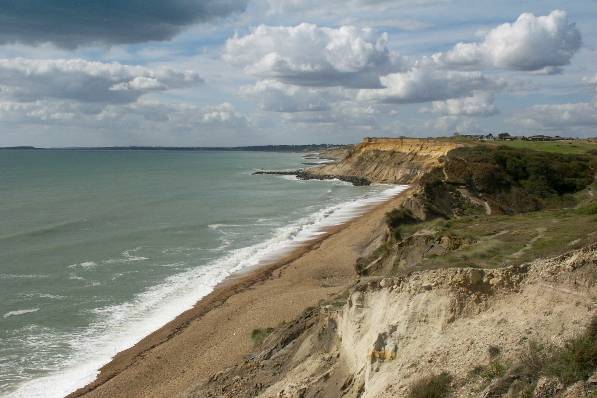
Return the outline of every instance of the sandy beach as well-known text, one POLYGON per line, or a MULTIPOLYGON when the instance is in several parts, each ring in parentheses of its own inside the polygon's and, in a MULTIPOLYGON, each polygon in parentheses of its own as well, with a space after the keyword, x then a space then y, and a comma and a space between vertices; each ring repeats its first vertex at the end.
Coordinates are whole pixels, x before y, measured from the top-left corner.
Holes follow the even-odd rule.
POLYGON ((232 277, 220 284, 213 292, 197 303, 195 307, 179 316, 174 320, 145 338, 133 347, 116 355, 111 362, 104 366, 94 382, 73 393, 68 397, 168 397, 183 396, 187 390, 226 368, 240 361, 253 350, 251 333, 254 329, 272 327, 293 319, 307 308, 334 296, 355 282, 357 277, 354 268, 355 261, 379 236, 385 213, 400 204, 408 194, 408 190, 396 197, 375 207, 353 220, 330 231, 320 239, 278 261, 232 277))

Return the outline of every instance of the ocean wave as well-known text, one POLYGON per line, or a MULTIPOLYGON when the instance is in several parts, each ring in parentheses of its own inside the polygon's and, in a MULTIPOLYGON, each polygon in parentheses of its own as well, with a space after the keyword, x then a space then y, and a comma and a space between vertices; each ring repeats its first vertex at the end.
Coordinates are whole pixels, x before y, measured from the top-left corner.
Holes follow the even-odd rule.
POLYGON ((27 294, 22 294, 19 296, 25 297, 29 297, 29 298, 33 297, 38 298, 43 298, 57 300, 62 300, 67 298, 66 296, 47 293, 25 293, 27 294))
POLYGON ((7 279, 5 280, 14 279, 38 279, 49 278, 49 274, 0 274, 0 279, 7 279))
POLYGON ((102 263, 107 264, 124 264, 132 262, 142 261, 149 260, 148 257, 131 254, 136 252, 142 249, 142 247, 137 247, 133 249, 125 250, 121 253, 122 257, 109 259, 102 261, 102 263))
POLYGON ((0 240, 21 239, 27 237, 45 236, 49 234, 66 231, 74 228, 75 227, 79 227, 84 224, 89 220, 86 219, 80 219, 76 220, 68 221, 47 225, 34 229, 26 231, 22 231, 11 234, 5 235, 0 235, 0 240))
POLYGON ((282 227, 275 229, 270 238, 263 242, 250 246, 233 250, 223 257, 169 277, 163 282, 137 295, 133 300, 120 304, 96 309, 97 321, 82 333, 71 336, 72 347, 77 347, 75 354, 61 365, 62 370, 22 384, 16 391, 7 396, 14 398, 19 397, 61 397, 94 380, 99 369, 104 365, 117 353, 132 346, 144 337, 173 319, 179 314, 191 308, 197 301, 211 292, 217 284, 234 273, 276 258, 322 235, 330 227, 344 223, 362 214, 370 207, 396 196, 406 188, 405 186, 380 187, 378 192, 360 198, 323 209, 282 227))
POLYGON ((5 319, 13 316, 17 316, 35 312, 39 311, 39 308, 33 308, 29 309, 25 309, 17 310, 10 311, 4 314, 3 317, 5 319))
POLYGON ((210 224, 209 223, 208 228, 214 230, 219 230, 223 228, 232 227, 243 227, 243 225, 239 224, 210 224))
POLYGON ((68 268, 75 268, 79 267, 85 269, 89 269, 97 267, 98 265, 96 262, 92 261, 85 261, 83 262, 69 265, 68 268))

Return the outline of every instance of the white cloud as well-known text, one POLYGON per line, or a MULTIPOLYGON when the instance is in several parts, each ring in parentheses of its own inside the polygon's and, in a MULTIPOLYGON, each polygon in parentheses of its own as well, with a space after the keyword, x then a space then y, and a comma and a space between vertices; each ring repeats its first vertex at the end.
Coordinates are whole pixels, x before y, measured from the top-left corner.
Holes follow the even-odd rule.
POLYGON ((60 99, 68 99, 83 102, 108 102, 123 103, 132 102, 145 93, 185 87, 203 82, 197 73, 189 71, 179 71, 168 68, 151 68, 113 63, 94 62, 81 59, 44 59, 6 58, 0 60, 0 79, 3 83, 0 95, 18 101, 32 101, 51 98, 60 99))
POLYGON ((593 133, 597 130, 597 99, 590 102, 585 102, 561 104, 549 105, 536 105, 518 114, 515 118, 516 122, 530 129, 548 130, 563 133, 584 128, 590 128, 593 133))
POLYGON ((589 85, 597 89, 597 72, 595 75, 588 77, 583 78, 583 81, 587 83, 589 85))
POLYGON ((447 71, 426 66, 414 68, 406 72, 391 74, 380 77, 384 88, 376 90, 361 90, 358 95, 359 100, 371 100, 388 103, 420 103, 432 101, 438 101, 469 96, 475 91, 494 90, 500 88, 502 84, 486 77, 479 72, 447 71))
POLYGON ((168 88, 166 85, 155 78, 139 76, 129 81, 119 83, 114 85, 109 88, 109 90, 119 91, 136 90, 141 91, 164 90, 168 88))
POLYGON ((569 22, 566 11, 555 10, 545 16, 536 16, 531 13, 522 13, 514 23, 505 23, 489 31, 481 43, 459 43, 451 50, 445 53, 439 53, 432 56, 436 62, 449 66, 464 67, 487 65, 499 68, 526 71, 538 71, 551 74, 559 72, 561 67, 569 64, 572 57, 579 50, 581 43, 581 36, 575 24, 569 22))
POLYGON ((109 142, 116 143, 128 140, 132 143, 139 144, 176 142, 176 145, 215 145, 222 136, 232 139, 253 130, 247 117, 239 112, 229 103, 206 106, 200 106, 188 103, 172 103, 142 100, 127 104, 90 104, 59 100, 42 100, 30 102, 16 102, 0 101, 0 132, 4 134, 10 132, 17 126, 28 126, 31 131, 37 131, 42 128, 59 135, 65 130, 84 133, 88 136, 105 137, 109 142))
MULTIPOLYGON (((513 122, 525 127, 530 130, 551 131, 564 135, 569 134, 575 134, 588 135, 597 133, 597 94, 591 101, 559 104, 535 105, 517 113, 512 119, 513 122)), ((582 79, 590 87, 597 89, 597 74, 582 79)))
POLYGON ((428 120, 425 124, 425 128, 437 135, 444 136, 450 135, 456 132, 461 133, 467 133, 480 131, 479 127, 471 118, 459 116, 450 115, 448 116, 442 116, 435 119, 428 120))
POLYGON ((260 108, 265 111, 290 113, 297 112, 308 112, 329 110, 331 103, 337 100, 339 96, 337 92, 332 93, 330 89, 316 89, 289 85, 273 80, 262 80, 251 86, 241 88, 241 93, 259 101, 260 108))
POLYGON ((461 115, 468 116, 491 116, 497 114, 498 110, 494 103, 494 98, 492 94, 484 92, 474 92, 472 96, 460 98, 455 98, 442 101, 433 101, 431 108, 424 108, 423 111, 436 113, 444 115, 455 116, 461 115))
POLYGON ((379 75, 398 70, 400 61, 398 56, 388 49, 386 34, 377 35, 371 29, 362 29, 351 26, 343 26, 337 29, 321 27, 311 24, 304 23, 293 27, 274 27, 261 25, 245 36, 235 36, 227 41, 225 50, 224 59, 231 64, 244 67, 247 73, 265 79, 270 79, 293 85, 321 87, 330 86, 358 87, 363 88, 379 87, 379 75))
POLYGON ((157 101, 140 101, 125 106, 109 105, 95 116, 95 120, 117 122, 132 118, 139 125, 146 121, 150 121, 154 127, 169 129, 192 129, 205 126, 235 128, 247 127, 247 120, 245 116, 238 113, 230 103, 226 103, 202 107, 187 103, 168 103, 157 101), (154 123, 160 122, 161 126, 154 123))

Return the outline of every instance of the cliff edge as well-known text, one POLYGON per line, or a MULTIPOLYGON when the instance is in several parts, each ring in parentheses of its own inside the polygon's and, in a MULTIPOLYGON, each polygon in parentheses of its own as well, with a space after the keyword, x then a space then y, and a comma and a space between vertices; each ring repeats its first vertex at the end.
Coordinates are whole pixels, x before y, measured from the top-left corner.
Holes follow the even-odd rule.
POLYGON ((344 158, 335 163, 307 169, 310 174, 317 175, 330 175, 346 177, 356 177, 365 179, 371 182, 384 183, 394 183, 409 184, 414 182, 433 169, 441 165, 443 157, 452 150, 463 145, 452 141, 432 139, 398 138, 366 138, 363 142, 352 148, 344 158))

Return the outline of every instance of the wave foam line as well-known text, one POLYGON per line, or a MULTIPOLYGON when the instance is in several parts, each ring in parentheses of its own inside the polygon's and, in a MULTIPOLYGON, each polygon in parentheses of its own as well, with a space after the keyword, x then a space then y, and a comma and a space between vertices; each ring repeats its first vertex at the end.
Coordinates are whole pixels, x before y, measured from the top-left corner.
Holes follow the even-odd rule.
POLYGON ((321 210, 286 226, 276 229, 272 237, 266 241, 249 247, 234 250, 224 257, 209 263, 167 278, 163 283, 148 289, 133 300, 122 304, 98 309, 98 321, 82 332, 72 336, 72 346, 77 348, 75 354, 57 371, 49 375, 26 382, 15 391, 9 394, 9 398, 62 397, 90 383, 96 378, 100 368, 111 360, 117 353, 129 348, 185 311, 193 307, 196 302, 211 292, 219 283, 232 274, 245 268, 276 259, 297 247, 322 235, 328 228, 339 225, 363 214, 366 210, 395 196, 405 190, 408 186, 392 186, 379 192, 368 194, 360 198, 321 210))

